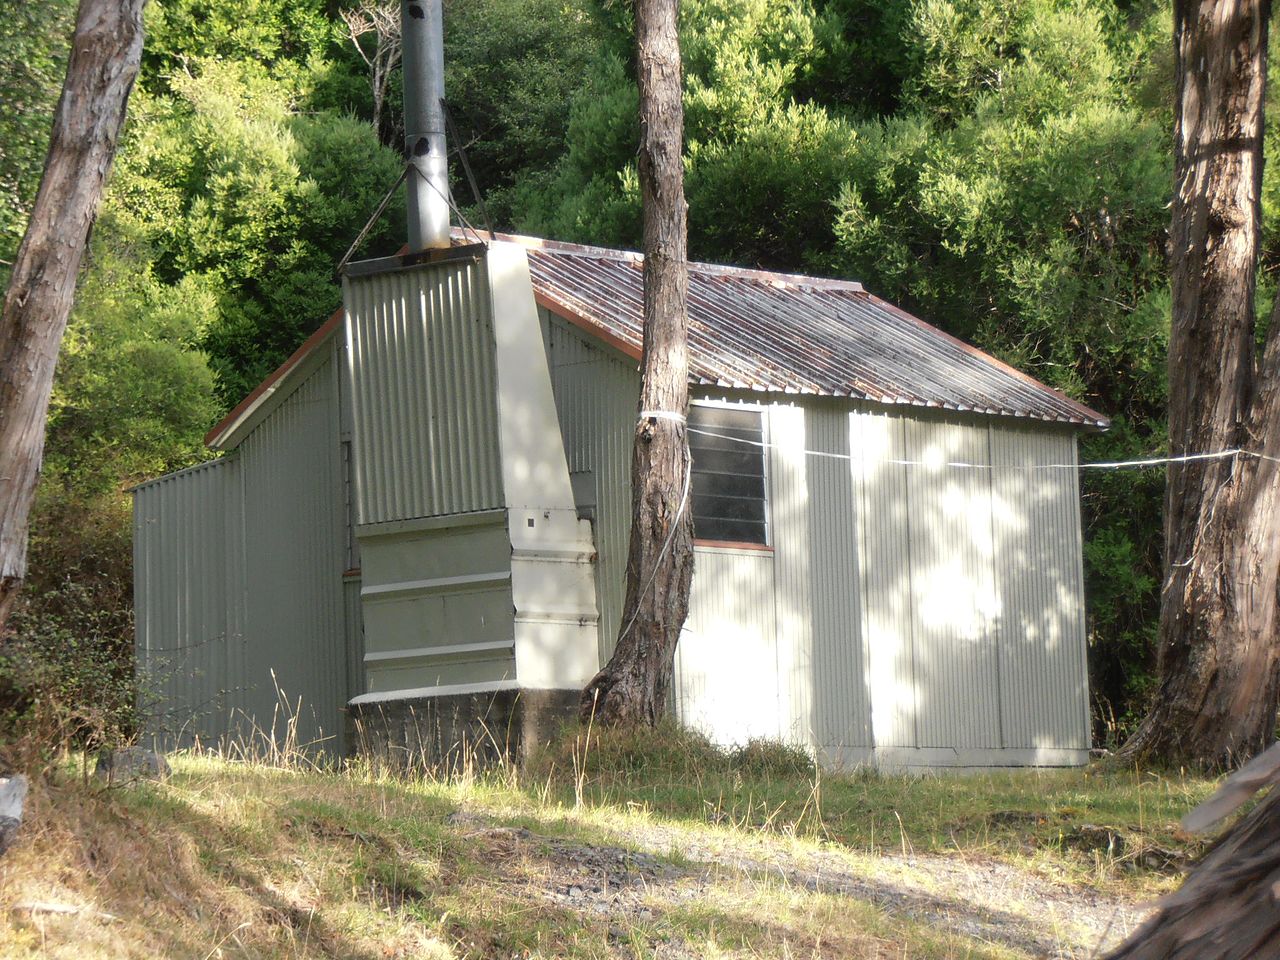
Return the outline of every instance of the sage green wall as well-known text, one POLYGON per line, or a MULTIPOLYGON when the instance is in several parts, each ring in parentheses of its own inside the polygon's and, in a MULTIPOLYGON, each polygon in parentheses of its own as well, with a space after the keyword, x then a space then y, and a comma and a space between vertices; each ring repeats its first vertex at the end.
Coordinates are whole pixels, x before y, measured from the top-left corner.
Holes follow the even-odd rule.
MULTIPOLYGON (((693 393, 705 400, 759 404, 766 411, 771 551, 698 547, 690 617, 677 652, 676 714, 728 743, 768 735, 809 746, 837 766, 873 761, 889 766, 1084 762, 1088 745, 1079 501, 1075 469, 1075 434, 1066 429, 977 416, 943 417, 934 411, 866 405, 832 398, 783 398, 703 387, 693 393)), ((542 319, 567 454, 582 506, 594 509, 602 660, 610 654, 620 618, 629 522, 629 457, 639 377, 634 363, 544 309, 542 319)))
POLYGON ((477 683, 511 682, 515 680, 510 547, 503 510, 467 515, 463 524, 455 517, 361 527, 363 565, 361 594, 365 637, 364 657, 365 695, 477 683))
POLYGON ((347 384, 350 401, 358 523, 365 525, 412 518, 441 516, 504 507, 500 463, 493 324, 487 273, 483 260, 467 259, 344 279, 347 384))
POLYGON ((148 683, 156 685, 171 713, 161 717, 155 732, 168 742, 272 734, 283 742, 290 717, 296 717, 295 742, 336 752, 342 749, 341 709, 346 699, 348 665, 342 593, 343 536, 340 488, 336 368, 327 351, 234 452, 210 464, 144 484, 135 490, 135 595, 139 665, 148 683))
POLYGON ((639 378, 635 362, 595 344, 561 318, 539 309, 568 467, 579 507, 589 507, 594 516, 593 523, 596 552, 596 582, 599 617, 599 655, 601 665, 611 656, 619 629, 624 597, 626 558, 630 521, 630 461, 633 433, 632 426, 637 410, 639 378))
POLYGON ((226 457, 140 485, 134 492, 134 590, 137 662, 143 689, 140 699, 151 733, 166 743, 190 744, 195 737, 212 743, 232 734, 245 706, 247 638, 243 629, 243 552, 239 539, 241 524, 227 520, 240 515, 239 462, 233 457, 226 457))
POLYGON ((401 691, 483 683, 514 682, 511 546, 507 537, 500 455, 494 332, 488 273, 483 259, 469 258, 345 279, 346 393, 349 400, 364 642, 362 700, 401 691))

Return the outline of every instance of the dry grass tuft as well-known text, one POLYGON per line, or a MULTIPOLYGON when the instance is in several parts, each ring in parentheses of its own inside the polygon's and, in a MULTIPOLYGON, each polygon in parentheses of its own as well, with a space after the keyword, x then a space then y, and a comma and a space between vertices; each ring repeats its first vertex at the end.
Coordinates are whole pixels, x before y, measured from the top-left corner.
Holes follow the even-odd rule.
POLYGON ((1079 903, 1097 906, 1100 892, 1143 898, 1177 881, 1129 854, 1150 848, 1193 853, 1175 820, 1211 787, 1207 783, 1113 770, 1053 771, 915 778, 820 774, 802 751, 769 742, 726 751, 671 725, 654 731, 572 730, 520 770, 466 764, 428 776, 406 777, 374 764, 326 765, 301 745, 221 755, 177 755, 170 781, 103 788, 69 762, 35 785, 22 841, 0 863, 0 954, 6 957, 344 958, 437 957, 1021 957, 1080 935, 1053 925, 1073 913, 1077 888, 1089 889, 1079 903), (990 921, 991 904, 1014 909, 1008 918, 990 921), (1101 838, 1116 836, 1125 846, 1100 849, 1101 838), (1007 927, 1002 947, 990 940, 1007 927))

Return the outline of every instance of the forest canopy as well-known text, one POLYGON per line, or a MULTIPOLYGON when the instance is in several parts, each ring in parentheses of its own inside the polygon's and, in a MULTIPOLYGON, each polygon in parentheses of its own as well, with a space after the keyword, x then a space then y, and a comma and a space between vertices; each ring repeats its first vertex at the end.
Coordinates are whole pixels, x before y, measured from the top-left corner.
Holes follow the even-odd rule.
MULTIPOLYGON (((1172 172, 1170 15, 1167 3, 1097 0, 686 0, 681 4, 690 254, 695 259, 848 277, 1113 417, 1112 431, 1083 438, 1083 461, 1154 455, 1164 450, 1169 295, 1166 250, 1172 172)), ((334 267, 401 170, 398 74, 388 90, 388 115, 375 130, 369 74, 332 0, 152 0, 143 66, 58 371, 34 538, 26 630, 66 622, 65 585, 129 578, 124 488, 139 479, 204 459, 203 432, 309 335, 340 302, 334 267)), ((446 0, 447 96, 495 226, 565 240, 634 247, 639 243, 636 95, 628 4, 612 0, 446 0)), ((1143 708, 1158 610, 1162 471, 1085 475, 1086 569, 1092 678, 1100 738, 1118 738, 1143 708)), ((0 29, 0 272, 13 259, 37 185, 75 9, 72 0, 20 5, 0 29)), ((356 255, 392 253, 404 230, 398 196, 356 255)), ((1264 186, 1265 223, 1275 224, 1280 182, 1269 167, 1264 186)), ((473 221, 481 217, 455 161, 455 192, 473 221)), ((1280 260, 1280 237, 1269 227, 1263 264, 1280 260)), ((114 589, 109 603, 126 608, 128 591, 114 589)), ((1274 153, 1278 129, 1270 122, 1266 149, 1274 153)))

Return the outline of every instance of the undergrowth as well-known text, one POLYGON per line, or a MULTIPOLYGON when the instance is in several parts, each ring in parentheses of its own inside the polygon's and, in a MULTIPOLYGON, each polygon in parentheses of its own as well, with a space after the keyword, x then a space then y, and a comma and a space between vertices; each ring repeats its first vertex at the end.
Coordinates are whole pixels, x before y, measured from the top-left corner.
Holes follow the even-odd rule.
POLYGON ((1083 769, 1024 769, 895 775, 864 767, 838 774, 823 773, 803 750, 773 741, 753 741, 736 748, 720 748, 699 734, 665 721, 654 730, 570 729, 531 758, 522 779, 525 790, 561 803, 597 808, 640 808, 665 816, 824 841, 872 854, 956 853, 997 857, 1072 882, 1151 895, 1172 887, 1186 865, 1204 849, 1205 841, 1181 831, 1178 820, 1211 792, 1212 782, 1203 778, 1099 763, 1083 769))
POLYGON ((1109 768, 906 777, 867 772, 825 773, 795 747, 762 741, 727 750, 669 723, 650 731, 568 728, 523 766, 455 764, 447 774, 407 777, 358 759, 339 769, 320 764, 304 750, 241 746, 233 761, 224 754, 178 754, 170 781, 105 787, 82 775, 83 761, 74 753, 36 783, 22 839, 0 864, 0 955, 72 957, 441 957, 1014 957, 1026 954, 895 915, 851 897, 816 893, 773 874, 707 869, 687 851, 734 847, 759 858, 837 854, 876 873, 887 854, 906 864, 934 855, 978 864, 992 858, 1060 885, 1143 899, 1177 884, 1176 865, 1142 859, 1153 848, 1190 858, 1200 842, 1177 831, 1177 820, 1212 788, 1206 781, 1109 768), (629 853, 638 837, 658 835, 671 847, 665 859, 629 853))

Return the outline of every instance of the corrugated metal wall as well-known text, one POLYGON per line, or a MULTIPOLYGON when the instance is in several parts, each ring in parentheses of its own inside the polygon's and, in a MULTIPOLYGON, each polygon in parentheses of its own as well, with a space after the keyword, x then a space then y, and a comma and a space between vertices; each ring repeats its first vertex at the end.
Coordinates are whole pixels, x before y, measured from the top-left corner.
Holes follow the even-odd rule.
POLYGON ((910 557, 918 747, 1001 747, 999 724, 998 622, 994 592, 990 508, 990 470, 945 467, 945 461, 985 464, 989 461, 987 428, 983 426, 905 419, 907 459, 925 462, 908 468, 906 495, 910 557))
MULTIPOLYGON (((807 593, 812 624, 813 740, 833 761, 849 763, 865 760, 871 741, 867 651, 859 613, 861 606, 854 487, 849 461, 833 457, 807 456, 806 513, 794 523, 796 537, 807 526, 809 543, 809 563, 807 593)), ((806 450, 846 457, 850 454, 847 405, 818 401, 803 406, 804 428, 787 427, 804 437, 806 450)), ((798 444, 775 426, 773 434, 779 445, 798 444)), ((777 547, 780 562, 785 559, 787 550, 780 537, 777 547)))
POLYGON ((144 686, 141 701, 153 732, 169 741, 180 734, 187 743, 194 734, 214 741, 232 732, 232 718, 244 704, 246 638, 233 614, 232 598, 240 598, 243 580, 237 526, 226 522, 240 510, 240 485, 236 458, 225 458, 149 482, 134 490, 134 546, 136 643, 140 675, 144 686))
MULTIPOLYGON (((775 548, 769 592, 774 596, 774 637, 777 710, 781 722, 776 735, 805 746, 821 738, 819 730, 825 727, 817 692, 815 636, 821 633, 824 625, 817 622, 811 603, 812 574, 820 568, 811 555, 815 531, 810 530, 810 466, 806 453, 807 437, 805 409, 790 403, 770 408, 764 438, 775 445, 767 465, 769 536, 775 548)), ((703 555, 697 555, 699 576, 704 568, 703 555)))
POLYGON ((597 559, 596 579, 599 610, 600 664, 607 662, 615 647, 624 599, 626 559, 630 526, 630 461, 640 380, 636 364, 589 343, 579 331, 540 308, 554 391, 570 473, 576 488, 590 491, 597 559))
POLYGON ((1026 468, 1074 462, 1074 435, 1067 431, 1032 430, 974 418, 909 417, 869 410, 852 417, 853 442, 861 451, 860 477, 864 629, 869 647, 875 740, 878 748, 970 750, 1086 750, 1088 737, 1078 489, 1074 470, 1026 468))
POLYGON ((329 359, 304 381, 237 448, 243 492, 243 534, 247 579, 245 622, 251 639, 248 664, 259 718, 278 693, 300 712, 300 734, 304 740, 341 736, 340 708, 345 702, 347 682, 346 635, 341 582, 346 550, 343 512, 336 365, 329 359))
MULTIPOLYGON (((681 717, 730 741, 765 732, 812 745, 836 763, 868 760, 871 748, 933 752, 925 762, 964 762, 964 751, 1085 750, 1088 746, 1078 489, 1073 471, 1026 471, 1030 463, 1074 463, 1074 436, 1070 431, 1010 426, 1004 421, 854 408, 845 402, 817 398, 769 403, 771 553, 699 548, 688 630, 678 651, 677 704, 681 717), (994 470, 949 467, 952 461, 997 466, 994 470)), ((634 363, 596 345, 566 321, 542 312, 568 463, 595 506, 602 661, 608 656, 619 624, 629 522, 629 457, 638 378, 634 363)))
POLYGON ((500 465, 493 323, 486 272, 482 261, 455 261, 345 279, 346 324, 358 521, 365 524, 493 509, 504 506, 500 465))
MULTIPOLYGON (((876 744, 916 746, 916 690, 912 604, 909 510, 906 498, 908 467, 890 461, 906 460, 904 421, 883 411, 872 411, 846 419, 852 430, 850 445, 855 455, 862 457, 858 517, 864 520, 858 526, 862 583, 862 627, 868 654, 868 672, 872 692, 872 725, 876 744)), ((859 460, 852 461, 853 471, 859 472, 859 460)))
POLYGON ((363 611, 365 696, 464 684, 515 681, 510 545, 503 511, 468 515, 468 523, 457 525, 454 518, 382 525, 393 529, 374 535, 362 534, 361 602, 363 611))
POLYGON ((1077 470, 1029 469, 1042 464, 1076 464, 1076 445, 1071 434, 1007 428, 991 430, 993 469, 993 531, 998 562, 997 575, 1001 604, 1002 727, 1007 746, 1021 748, 1088 746, 1089 722, 1078 479, 1077 470))
POLYGON ((340 709, 346 701, 347 657, 342 591, 344 544, 340 477, 336 368, 328 359, 273 410, 234 453, 220 461, 146 484, 135 491, 135 596, 140 664, 176 712, 157 726, 167 740, 247 735, 251 726, 282 739, 289 716, 297 715, 297 739, 303 744, 324 741, 327 750, 341 749, 340 709))

